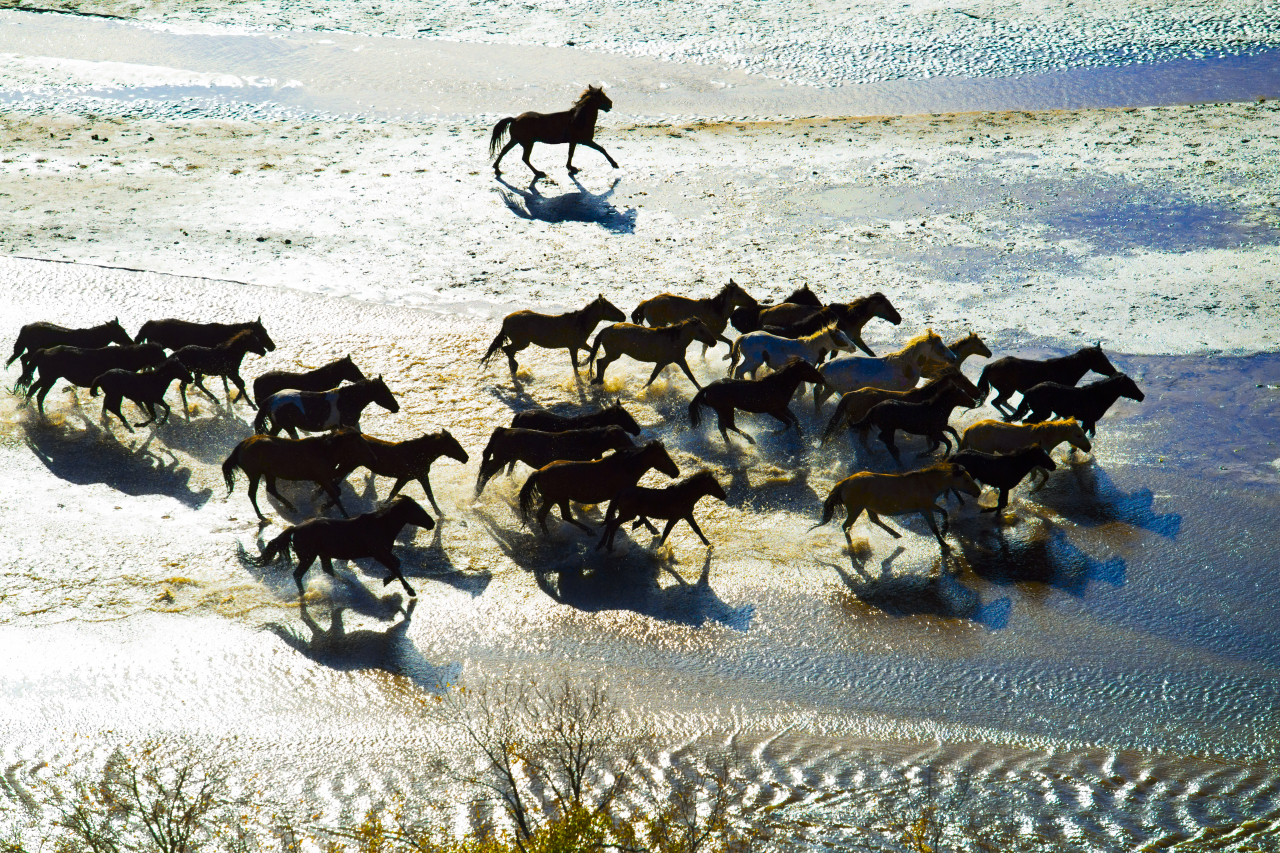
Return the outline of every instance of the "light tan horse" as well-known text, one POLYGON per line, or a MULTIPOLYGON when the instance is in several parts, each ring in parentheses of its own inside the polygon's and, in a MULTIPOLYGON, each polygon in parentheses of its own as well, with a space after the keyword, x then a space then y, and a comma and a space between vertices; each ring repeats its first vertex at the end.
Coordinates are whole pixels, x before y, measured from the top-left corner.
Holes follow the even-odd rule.
MULTIPOLYGON (((1069 418, 1030 424, 1012 424, 994 419, 981 420, 971 425, 960 435, 959 449, 971 449, 989 453, 1012 453, 1037 444, 1049 454, 1060 444, 1066 441, 1072 448, 1086 453, 1091 451, 1091 444, 1086 435, 1083 427, 1076 419, 1069 418)), ((1036 468, 1031 475, 1033 481, 1038 475, 1042 481, 1048 479, 1048 472, 1042 468, 1036 468)))
POLYGON ((578 368, 578 350, 587 350, 589 337, 601 321, 616 322, 625 320, 625 314, 601 295, 581 309, 556 315, 543 314, 529 310, 513 312, 504 318, 501 330, 480 362, 484 366, 500 349, 507 354, 512 375, 519 369, 514 354, 532 344, 548 349, 567 348, 576 374, 578 368))
POLYGON ((932 329, 927 329, 895 353, 876 358, 856 356, 843 356, 828 362, 821 369, 826 385, 815 387, 815 412, 820 411, 822 403, 834 393, 843 393, 869 387, 897 391, 910 390, 916 386, 926 366, 933 365, 941 366, 954 364, 957 358, 932 329))
MULTIPOLYGON (((985 358, 990 358, 992 354, 988 347, 976 333, 972 332, 963 338, 957 340, 948 347, 956 357, 955 367, 959 368, 968 357, 976 355, 985 358)), ((930 364, 923 367, 922 376, 926 379, 933 379, 940 375, 946 367, 930 364)), ((975 388, 974 396, 978 396, 975 388)))
MULTIPOLYGON (((666 293, 651 298, 640 303, 631 314, 632 323, 657 327, 673 325, 690 318, 698 318, 717 335, 723 335, 728 323, 730 313, 738 308, 758 305, 756 301, 731 279, 714 297, 697 299, 666 293)), ((704 357, 708 348, 704 343, 704 357)))
POLYGON ((698 318, 691 318, 670 326, 655 328, 626 323, 616 323, 607 327, 600 332, 593 343, 588 360, 588 368, 596 362, 597 354, 602 352, 593 382, 603 384, 606 367, 621 356, 626 355, 637 361, 655 363, 654 370, 643 387, 648 387, 669 364, 677 364, 696 387, 701 388, 688 365, 685 356, 688 346, 695 340, 713 347, 717 341, 726 340, 721 336, 717 335, 698 318))
POLYGON ((936 512, 942 517, 944 530, 947 522, 947 510, 937 505, 938 498, 953 489, 977 497, 981 489, 963 467, 949 462, 941 462, 922 469, 902 474, 863 472, 851 475, 837 483, 824 503, 822 520, 813 527, 823 526, 831 520, 837 505, 844 505, 847 515, 842 529, 851 545, 850 529, 864 510, 872 522, 886 531, 896 539, 902 535, 882 522, 878 515, 899 515, 917 513, 924 517, 944 553, 950 550, 932 516, 936 512))

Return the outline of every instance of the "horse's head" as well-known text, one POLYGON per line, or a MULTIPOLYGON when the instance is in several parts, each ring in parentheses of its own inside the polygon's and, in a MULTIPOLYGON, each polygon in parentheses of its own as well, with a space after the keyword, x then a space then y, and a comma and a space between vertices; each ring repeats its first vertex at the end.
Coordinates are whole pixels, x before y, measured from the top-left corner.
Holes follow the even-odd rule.
POLYGON ((670 477, 676 477, 679 473, 679 469, 676 463, 671 458, 663 442, 657 440, 647 443, 641 450, 651 467, 670 477))
POLYGON ((429 530, 435 528, 435 522, 422 506, 410 497, 401 494, 395 498, 384 511, 384 515, 392 515, 403 524, 412 525, 429 530))
POLYGON ((383 380, 382 376, 380 375, 373 380, 369 380, 371 390, 373 394, 372 401, 376 403, 385 409, 393 413, 397 413, 400 409, 399 403, 383 380))
POLYGON ((963 352, 985 358, 990 358, 992 353, 985 343, 976 332, 970 332, 968 335, 952 344, 950 348, 953 352, 958 354, 963 352))
POLYGON ((599 318, 596 323, 601 321, 614 322, 625 322, 627 318, 625 314, 618 308, 606 299, 603 295, 599 295, 588 307, 595 311, 599 318))
POLYGON ((823 385, 827 384, 825 379, 816 366, 796 356, 792 356, 783 367, 779 369, 779 373, 785 372, 790 376, 801 381, 823 385))
POLYGON ((336 362, 338 377, 339 381, 357 382, 363 381, 367 378, 353 360, 349 354, 336 362))
POLYGON ((192 375, 186 367, 180 360, 171 356, 154 369, 158 375, 167 376, 172 382, 175 378, 185 384, 190 384, 193 380, 192 375))
POLYGON ((1075 448, 1085 452, 1091 452, 1091 443, 1088 439, 1081 424, 1076 419, 1069 419, 1052 423, 1063 430, 1062 437, 1075 448))
POLYGON ((610 421, 615 425, 619 426, 631 435, 639 435, 642 430, 631 414, 625 410, 619 401, 616 401, 604 409, 609 415, 610 421))
POLYGON ((728 284, 722 290, 731 306, 737 308, 747 308, 758 305, 758 301, 739 286, 733 279, 730 279, 728 284))
POLYGON ((866 304, 871 316, 878 317, 894 325, 899 325, 903 319, 888 299, 882 292, 874 292, 867 300, 866 304))
POLYGON ((829 325, 823 330, 831 347, 840 351, 853 351, 857 348, 852 340, 842 331, 835 325, 829 325))
POLYGON ((950 480, 948 488, 976 497, 980 495, 981 489, 970 474, 961 464, 952 462, 939 463, 949 469, 950 480))
POLYGON ((260 356, 265 356, 268 350, 267 340, 260 336, 256 331, 250 330, 246 330, 237 333, 233 339, 238 341, 245 347, 245 351, 254 353, 260 356))
POLYGON ((1048 471, 1056 470, 1056 464, 1052 459, 1047 451, 1041 446, 1037 444, 1028 449, 1027 452, 1030 459, 1035 465, 1048 471))
POLYGON ((956 367, 948 365, 938 374, 938 378, 949 382, 956 387, 960 388, 974 400, 979 400, 981 395, 976 385, 956 367))
POLYGON ((249 324, 251 329, 268 351, 274 351, 277 347, 266 331, 262 323, 260 315, 258 319, 249 324))
POLYGON ((469 457, 466 451, 451 433, 446 430, 442 430, 436 435, 439 443, 438 448, 441 454, 464 464, 469 461, 469 457))
POLYGON ((122 345, 132 345, 134 341, 123 328, 119 322, 118 318, 113 318, 113 320, 103 324, 111 343, 122 345))
POLYGON ((727 503, 727 496, 722 486, 713 473, 707 470, 701 470, 688 479, 691 484, 696 484, 696 488, 704 495, 714 497, 727 503))
POLYGON ((823 307, 821 300, 810 288, 807 283, 801 287, 796 289, 782 301, 782 302, 819 308, 823 307))
POLYGON ((1083 348, 1076 353, 1090 370, 1104 376, 1111 377, 1119 373, 1118 369, 1113 366, 1109 359, 1103 351, 1100 342, 1093 346, 1083 348))
POLYGON ((923 337, 922 355, 924 359, 954 365, 958 360, 956 356, 945 344, 940 337, 931 329, 927 329, 923 337))
POLYGON ((611 110, 613 103, 605 94, 602 86, 598 87, 589 85, 580 98, 579 102, 585 105, 594 107, 599 110, 607 112, 611 110))
POLYGON ((1125 374, 1121 373, 1113 377, 1116 387, 1121 396, 1140 402, 1145 399, 1145 395, 1136 384, 1132 378, 1125 374))
POLYGON ((605 428, 605 439, 608 449, 619 451, 634 448, 635 444, 628 433, 621 427, 614 425, 610 425, 605 428))
POLYGON ((969 393, 954 382, 947 382, 939 399, 942 405, 961 406, 970 409, 975 408, 978 404, 975 396, 969 393))

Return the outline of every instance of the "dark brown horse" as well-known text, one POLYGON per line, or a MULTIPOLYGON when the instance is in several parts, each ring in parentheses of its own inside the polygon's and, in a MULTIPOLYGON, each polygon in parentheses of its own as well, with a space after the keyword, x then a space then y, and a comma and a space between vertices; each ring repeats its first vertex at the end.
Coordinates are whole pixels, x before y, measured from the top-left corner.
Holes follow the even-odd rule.
POLYGON ((301 597, 303 593, 303 575, 318 558, 325 573, 334 576, 332 560, 374 559, 391 572, 383 581, 385 585, 398 579, 410 597, 416 597, 416 593, 400 571, 401 561, 392 551, 396 538, 405 526, 411 525, 431 530, 436 524, 422 507, 406 496, 401 496, 384 507, 349 519, 312 519, 288 528, 268 543, 259 557, 250 560, 260 568, 269 565, 281 556, 287 557, 291 546, 298 559, 298 565, 293 574, 301 597))
POLYGON ((516 428, 496 427, 484 451, 475 488, 477 496, 482 492, 488 480, 505 466, 511 471, 518 461, 537 469, 557 460, 584 461, 601 458, 607 452, 633 449, 635 445, 628 433, 617 425, 560 432, 547 432, 516 428))
POLYGON ((696 428, 701 424, 700 407, 707 406, 717 413, 719 431, 728 445, 728 429, 743 436, 748 442, 755 444, 755 439, 735 426, 734 410, 768 414, 785 424, 776 434, 795 427, 800 432, 799 421, 788 406, 801 382, 824 383, 822 376, 814 366, 800 359, 793 359, 776 372, 759 379, 719 379, 699 391, 690 402, 688 409, 691 425, 696 428))
POLYGON ((1140 402, 1146 397, 1133 380, 1125 374, 1120 373, 1081 387, 1053 382, 1040 383, 1026 390, 1019 406, 1006 420, 1033 423, 1045 421, 1054 414, 1064 418, 1074 418, 1080 421, 1087 436, 1095 434, 1096 423, 1121 396, 1140 402))
POLYGON ((599 460, 591 461, 556 461, 537 470, 529 478, 519 494, 519 513, 524 523, 530 527, 535 519, 545 533, 549 532, 545 521, 551 508, 558 505, 562 520, 590 533, 590 528, 573 518, 570 512, 570 501, 589 504, 601 504, 611 500, 623 489, 635 485, 648 470, 654 468, 670 477, 678 476, 679 470, 661 441, 652 441, 636 449, 618 452, 599 460), (538 500, 542 502, 535 514, 534 505, 538 500))
POLYGON ((894 441, 897 430, 926 437, 930 442, 929 448, 916 455, 925 456, 944 444, 948 453, 952 448, 948 433, 959 443, 959 436, 948 422, 951 413, 956 406, 972 408, 977 404, 970 395, 952 382, 947 381, 940 384, 932 396, 916 402, 905 402, 901 400, 887 400, 874 405, 864 418, 850 424, 850 429, 864 432, 875 426, 881 431, 879 437, 895 460, 901 465, 900 453, 894 441))
POLYGON ((513 376, 519 368, 514 355, 531 344, 550 349, 567 348, 576 374, 579 367, 578 350, 588 350, 588 340, 599 322, 619 322, 626 319, 626 315, 601 295, 581 309, 556 315, 543 314, 529 310, 513 312, 504 318, 501 329, 480 362, 483 366, 500 350, 506 353, 513 376))
MULTIPOLYGON (((1020 483, 1027 475, 1036 470, 1051 471, 1056 469, 1056 465, 1045 450, 1038 444, 1007 454, 992 454, 974 450, 962 450, 950 457, 947 461, 960 465, 977 481, 997 488, 999 492, 998 501, 995 507, 981 510, 981 512, 999 512, 1008 505, 1008 492, 1020 483)), ((963 505, 963 498, 956 492, 957 500, 963 505)))
MULTIPOLYGON (((261 356, 266 354, 266 345, 256 333, 250 330, 242 330, 216 346, 187 345, 176 350, 173 354, 192 374, 194 385, 216 404, 216 399, 202 383, 204 376, 218 376, 222 378, 229 406, 231 401, 228 384, 228 378, 235 384, 241 396, 252 408, 257 408, 249 397, 244 381, 239 371, 244 357, 249 351, 261 356)), ((184 411, 187 412, 186 382, 180 388, 184 411)))
POLYGON ((603 535, 596 549, 605 548, 612 552, 614 538, 619 527, 628 521, 636 519, 631 529, 636 529, 643 524, 654 534, 658 532, 648 519, 657 518, 668 520, 657 545, 662 545, 676 524, 684 519, 704 543, 711 545, 692 516, 694 506, 703 497, 712 496, 726 502, 727 498, 721 485, 712 473, 704 470, 674 485, 660 489, 645 488, 636 486, 622 490, 609 504, 603 535))
POLYGON ((518 143, 523 149, 523 160, 534 173, 536 179, 545 177, 545 173, 533 166, 529 159, 534 143, 555 144, 570 144, 566 168, 571 175, 580 171, 571 165, 575 147, 580 144, 598 151, 604 155, 613 168, 619 168, 617 164, 604 148, 593 140, 598 113, 611 110, 612 102, 604 93, 602 87, 589 86, 569 110, 548 114, 526 112, 514 117, 504 117, 494 127, 490 139, 489 152, 492 157, 506 134, 511 136, 494 161, 495 175, 501 175, 500 162, 507 152, 518 143))
MULTIPOLYGON (((699 299, 664 293, 641 302, 632 312, 631 319, 634 324, 647 324, 654 327, 667 326, 695 317, 699 319, 717 335, 723 335, 731 312, 736 308, 756 305, 756 301, 731 279, 715 296, 699 299)), ((707 351, 704 343, 704 356, 707 351)))
POLYGON ((99 376, 111 369, 136 370, 157 365, 165 360, 164 349, 157 345, 149 343, 87 349, 71 346, 55 346, 40 350, 31 355, 30 362, 33 374, 38 371, 39 376, 26 386, 25 396, 29 401, 34 395, 40 414, 44 414, 43 403, 46 396, 58 379, 63 379, 75 386, 90 388, 99 376))
MULTIPOLYGON (((921 402, 934 396, 945 382, 954 384, 976 400, 978 395, 977 387, 957 368, 947 365, 939 370, 937 377, 922 386, 904 391, 893 391, 871 387, 850 391, 842 396, 833 415, 824 430, 822 440, 824 444, 848 424, 861 421, 876 404, 888 400, 899 400, 905 402, 921 402)), ((860 430, 861 441, 866 446, 868 430, 860 430)))
POLYGON ((515 428, 531 429, 547 432, 562 432, 574 429, 583 429, 602 426, 619 426, 631 435, 638 436, 641 431, 640 426, 618 401, 611 404, 598 411, 576 415, 560 415, 545 409, 530 410, 518 413, 513 417, 511 426, 515 428))
MULTIPOLYGON (((366 466, 375 475, 392 478, 396 481, 387 499, 394 499, 402 488, 412 480, 417 480, 437 514, 444 516, 434 497, 429 479, 430 467, 439 457, 444 456, 465 464, 469 460, 469 456, 457 440, 446 430, 433 433, 427 433, 418 438, 399 442, 392 442, 366 435, 364 439, 373 453, 373 461, 366 466)), ((339 466, 335 480, 344 480, 357 466, 348 467, 344 464, 339 466)))
POLYGON ((260 317, 254 321, 230 324, 212 323, 198 323, 175 319, 165 319, 144 323, 136 339, 137 343, 150 342, 158 343, 166 349, 173 351, 189 345, 213 347, 226 341, 239 332, 250 331, 256 335, 267 351, 274 351, 276 346, 266 331, 260 317))
POLYGON ((348 355, 313 370, 303 372, 269 371, 256 378, 253 383, 253 399, 259 407, 265 399, 275 393, 289 389, 301 391, 320 392, 334 389, 344 381, 357 382, 367 378, 348 355))
POLYGON ((1004 415, 1012 415, 1014 408, 1007 399, 1014 392, 1023 392, 1040 382, 1052 382, 1073 386, 1090 370, 1108 377, 1119 373, 1098 345, 1081 349, 1067 356, 1038 360, 1007 356, 992 361, 983 368, 978 384, 980 395, 979 402, 984 401, 991 387, 999 393, 990 403, 1004 415))
POLYGON ((128 431, 132 432, 133 428, 121 413, 122 399, 128 399, 148 413, 149 419, 133 426, 142 427, 154 422, 165 423, 171 414, 171 407, 163 400, 168 387, 175 380, 184 383, 192 381, 192 376, 179 360, 172 356, 154 368, 145 368, 141 371, 114 369, 105 372, 96 379, 90 389, 90 395, 96 395, 100 390, 104 393, 103 422, 109 412, 115 414, 128 431), (164 420, 157 418, 156 406, 164 407, 164 420))
POLYGON ((259 481, 265 479, 266 491, 277 498, 292 512, 296 508, 276 490, 276 479, 313 481, 325 491, 344 516, 349 516, 341 502, 337 483, 339 471, 351 471, 358 467, 371 467, 377 463, 370 445, 357 430, 341 429, 331 434, 297 439, 260 435, 250 436, 239 443, 224 462, 222 468, 229 495, 234 485, 234 470, 239 467, 248 477, 251 502, 259 519, 266 521, 258 506, 256 495, 259 481))
POLYGON ((596 362, 596 356, 600 354, 593 383, 603 384, 606 368, 623 354, 635 360, 656 364, 644 387, 648 387, 667 365, 676 364, 697 388, 701 388, 687 363, 685 352, 694 340, 713 347, 718 341, 730 342, 718 335, 698 318, 691 318, 672 325, 654 328, 621 322, 608 326, 597 335, 589 352, 588 366, 596 362))
MULTIPOLYGON (((6 363, 6 368, 16 359, 22 358, 23 375, 29 381, 29 356, 39 350, 53 346, 64 345, 88 349, 105 347, 112 344, 129 345, 134 343, 116 319, 97 326, 79 329, 63 327, 47 322, 38 322, 25 325, 21 328, 14 345, 13 353, 6 363)), ((20 387, 25 386, 26 382, 20 382, 20 387)))

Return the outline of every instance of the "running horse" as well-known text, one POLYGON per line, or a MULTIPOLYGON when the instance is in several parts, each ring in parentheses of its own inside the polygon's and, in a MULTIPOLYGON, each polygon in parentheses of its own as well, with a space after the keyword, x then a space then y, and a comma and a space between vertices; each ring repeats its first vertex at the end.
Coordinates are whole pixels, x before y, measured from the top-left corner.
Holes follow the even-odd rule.
POLYGON ((358 428, 362 411, 373 402, 393 413, 399 412, 399 403, 380 376, 373 379, 355 382, 328 392, 281 391, 268 397, 260 408, 254 422, 255 432, 268 433, 268 421, 271 421, 270 434, 275 436, 283 429, 296 439, 299 429, 311 432, 318 432, 341 427, 358 428))
POLYGON ((252 435, 240 442, 232 451, 221 466, 229 495, 234 487, 234 472, 238 468, 248 476, 250 500, 259 519, 266 522, 257 502, 257 488, 260 480, 265 480, 266 490, 291 511, 297 510, 276 488, 277 479, 312 481, 321 487, 344 516, 350 517, 341 503, 338 484, 339 474, 362 466, 371 468, 377 464, 373 450, 361 434, 354 429, 341 429, 331 434, 297 439, 259 435, 252 435))
POLYGON ((526 112, 514 117, 503 117, 494 127, 490 138, 489 153, 492 157, 506 134, 510 138, 494 161, 495 175, 501 175, 500 161, 517 143, 523 147, 523 160, 534 173, 535 180, 545 177, 545 173, 533 166, 529 159, 534 143, 555 144, 569 144, 569 151, 566 166, 570 176, 580 171, 571 164, 576 146, 580 144, 598 151, 604 155, 612 167, 616 169, 618 165, 603 147, 593 140, 598 113, 612 110, 612 101, 605 95, 602 87, 588 86, 569 110, 548 114, 526 112))
POLYGON ((499 332, 480 361, 483 367, 500 350, 507 355, 513 378, 518 370, 515 354, 533 344, 548 349, 568 348, 575 373, 579 370, 578 350, 588 350, 588 339, 600 322, 621 322, 627 316, 600 294, 595 300, 578 310, 555 315, 523 310, 511 313, 504 318, 499 332))
MULTIPOLYGON (((634 324, 641 325, 646 322, 653 327, 668 326, 696 316, 717 335, 723 335, 732 312, 738 308, 757 306, 757 301, 731 279, 715 296, 699 299, 664 293, 641 302, 632 312, 631 317, 634 324)), ((704 344, 703 357, 708 347, 704 344)))

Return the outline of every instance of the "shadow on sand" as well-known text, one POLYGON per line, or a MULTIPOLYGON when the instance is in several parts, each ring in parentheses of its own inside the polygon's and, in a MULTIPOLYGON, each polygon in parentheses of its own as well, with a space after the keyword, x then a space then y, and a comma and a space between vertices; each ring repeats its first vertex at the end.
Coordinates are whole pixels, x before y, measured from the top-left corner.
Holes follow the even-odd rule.
POLYGON ((507 557, 521 567, 534 573, 538 586, 554 600, 583 611, 627 610, 662 621, 699 627, 709 621, 740 631, 749 630, 755 605, 731 606, 719 598, 708 582, 714 553, 708 549, 698 579, 691 584, 671 566, 670 550, 651 551, 632 542, 620 531, 613 554, 595 548, 599 536, 588 536, 566 525, 552 526, 550 536, 504 529, 485 513, 475 514, 507 557), (676 582, 664 588, 659 582, 665 570, 676 582))
POLYGON ((212 495, 211 489, 191 490, 191 470, 180 464, 176 456, 165 447, 151 448, 155 432, 130 444, 124 443, 112 432, 93 422, 77 407, 66 415, 68 420, 42 419, 35 415, 23 418, 22 425, 26 443, 36 457, 56 476, 68 482, 80 485, 100 483, 129 495, 162 495, 171 497, 193 508, 203 506, 212 495), (70 418, 79 420, 84 428, 78 430, 69 423, 70 418))
POLYGON ((521 189, 499 176, 497 180, 505 189, 500 190, 503 202, 512 213, 523 219, 552 223, 567 222, 593 223, 615 233, 633 233, 638 213, 634 208, 620 210, 609 202, 622 178, 615 178, 607 191, 598 194, 588 191, 576 177, 570 178, 578 191, 545 196, 539 189, 537 178, 525 189, 521 189))

